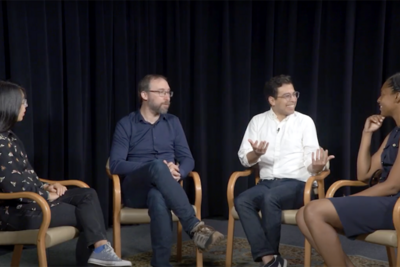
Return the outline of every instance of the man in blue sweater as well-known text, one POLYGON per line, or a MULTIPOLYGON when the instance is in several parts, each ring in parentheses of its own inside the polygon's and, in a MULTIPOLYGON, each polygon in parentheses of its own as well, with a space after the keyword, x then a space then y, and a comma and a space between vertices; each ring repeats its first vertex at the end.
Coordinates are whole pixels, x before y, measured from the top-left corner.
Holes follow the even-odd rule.
POLYGON ((172 243, 172 222, 171 209, 179 219, 185 231, 193 240, 196 246, 201 250, 206 250, 224 236, 197 219, 185 192, 178 182, 186 177, 194 168, 194 161, 179 119, 175 116, 167 113, 173 94, 165 77, 160 75, 147 75, 139 82, 138 93, 142 103, 140 110, 129 114, 117 123, 113 139, 110 156, 110 171, 123 177, 122 188, 122 194, 124 205, 133 208, 149 208, 150 223, 153 254, 151 266, 171 266, 169 262, 172 243))

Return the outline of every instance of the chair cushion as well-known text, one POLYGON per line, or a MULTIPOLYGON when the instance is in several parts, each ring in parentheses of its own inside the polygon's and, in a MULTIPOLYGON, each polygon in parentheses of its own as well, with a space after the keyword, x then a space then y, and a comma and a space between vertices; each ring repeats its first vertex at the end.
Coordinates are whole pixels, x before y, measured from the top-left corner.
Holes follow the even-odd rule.
MULTIPOLYGON (((397 238, 396 231, 394 230, 379 230, 369 234, 360 235, 355 239, 367 242, 386 246, 397 247, 397 238)), ((344 231, 338 231, 340 235, 341 234, 344 235, 344 231)))
MULTIPOLYGON (((296 217, 295 219, 298 210, 283 210, 282 213, 282 223, 285 224, 293 225, 297 225, 296 221, 296 217)), ((237 220, 239 219, 239 217, 235 208, 234 206, 231 211, 233 218, 237 220)), ((261 212, 259 212, 259 216, 262 217, 261 212)))
MULTIPOLYGON (((150 217, 148 214, 148 209, 138 209, 132 208, 124 207, 121 209, 120 218, 121 224, 145 224, 150 223, 150 217)), ((172 212, 172 220, 175 222, 179 221, 178 217, 172 212)), ((192 206, 196 214, 196 208, 194 205, 192 206)))
MULTIPOLYGON (((37 245, 37 237, 39 230, 24 230, 20 231, 0 231, 0 245, 9 245, 24 244, 28 244, 37 245)), ((56 245, 73 239, 78 236, 79 232, 76 228, 69 226, 64 226, 62 227, 49 228, 45 236, 46 248, 48 248, 56 245)))

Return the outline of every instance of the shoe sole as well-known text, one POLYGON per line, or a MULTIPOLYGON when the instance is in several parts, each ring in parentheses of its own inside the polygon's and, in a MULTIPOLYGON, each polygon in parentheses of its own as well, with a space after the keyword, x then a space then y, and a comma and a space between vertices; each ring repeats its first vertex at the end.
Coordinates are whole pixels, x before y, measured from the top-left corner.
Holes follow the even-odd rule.
POLYGON ((91 264, 98 266, 132 266, 132 264, 129 265, 122 262, 111 262, 100 260, 94 259, 90 259, 89 258, 88 263, 91 264))
POLYGON ((218 232, 215 232, 207 241, 205 245, 205 248, 203 249, 199 247, 198 248, 200 252, 204 252, 208 250, 216 243, 224 238, 224 237, 225 236, 218 232))

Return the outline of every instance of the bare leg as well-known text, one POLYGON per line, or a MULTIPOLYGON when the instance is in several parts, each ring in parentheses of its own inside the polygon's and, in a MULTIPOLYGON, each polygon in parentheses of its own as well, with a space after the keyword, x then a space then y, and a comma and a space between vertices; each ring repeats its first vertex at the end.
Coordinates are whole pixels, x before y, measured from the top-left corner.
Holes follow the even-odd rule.
POLYGON ((341 266, 354 267, 351 261, 343 251, 339 238, 335 229, 343 229, 337 213, 331 201, 325 199, 312 201, 305 207, 301 208, 297 214, 296 219, 301 231, 310 243, 323 258, 327 266, 341 266))
POLYGON ((274 259, 274 255, 266 255, 268 256, 263 256, 262 259, 262 261, 264 265, 268 263, 273 259, 274 259))
POLYGON ((94 245, 95 248, 99 247, 103 245, 107 244, 107 240, 99 240, 101 241, 97 241, 94 245))
POLYGON ((301 231, 305 237, 309 242, 314 249, 320 254, 318 249, 315 243, 307 226, 304 220, 304 208, 306 207, 301 207, 303 208, 300 208, 296 215, 296 218, 297 224, 301 231))

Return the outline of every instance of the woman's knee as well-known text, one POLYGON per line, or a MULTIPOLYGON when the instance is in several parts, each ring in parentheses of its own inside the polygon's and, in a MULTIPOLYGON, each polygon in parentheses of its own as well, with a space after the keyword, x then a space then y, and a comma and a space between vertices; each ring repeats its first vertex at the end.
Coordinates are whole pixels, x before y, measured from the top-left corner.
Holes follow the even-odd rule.
POLYGON ((326 199, 321 199, 323 200, 316 200, 312 201, 305 206, 303 208, 303 213, 302 213, 304 221, 306 224, 310 224, 309 223, 319 219, 323 214, 322 212, 325 200, 326 199))
POLYGON ((304 223, 304 206, 300 208, 296 214, 296 222, 298 225, 304 223))
POLYGON ((332 202, 328 199, 321 199, 319 200, 315 200, 306 205, 304 209, 304 220, 307 225, 318 222, 324 222, 330 224, 335 227, 340 227, 340 221, 336 210, 332 202))
POLYGON ((97 191, 95 189, 91 188, 81 188, 85 193, 86 194, 93 196, 96 196, 97 198, 97 191))
POLYGON ((87 199, 94 199, 98 197, 97 194, 96 190, 92 188, 77 188, 78 191, 79 189, 79 194, 77 194, 83 196, 87 199))

